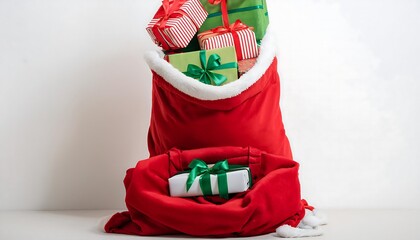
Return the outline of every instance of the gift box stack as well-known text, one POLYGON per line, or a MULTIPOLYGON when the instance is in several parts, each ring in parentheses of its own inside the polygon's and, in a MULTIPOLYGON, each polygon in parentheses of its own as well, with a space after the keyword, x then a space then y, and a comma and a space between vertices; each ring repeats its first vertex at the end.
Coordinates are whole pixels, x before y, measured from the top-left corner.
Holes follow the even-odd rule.
MULTIPOLYGON (((146 29, 151 38, 165 53, 165 59, 174 67, 186 75, 204 84, 220 86, 236 81, 240 81, 240 77, 253 67, 259 54, 259 44, 264 36, 269 22, 265 0, 163 0, 162 4, 148 25, 146 29)), ((177 174, 169 179, 170 196, 181 197, 216 195, 228 199, 228 194, 246 191, 252 185, 250 169, 246 166, 229 166, 226 160, 222 160, 213 166, 209 166, 200 159, 194 159, 190 165, 190 170, 177 174)))
POLYGON ((218 86, 224 85, 237 80, 244 74, 253 67, 259 54, 259 44, 264 36, 269 22, 265 0, 163 0, 162 4, 146 28, 153 41, 164 51, 166 60, 182 73, 203 83, 218 86))

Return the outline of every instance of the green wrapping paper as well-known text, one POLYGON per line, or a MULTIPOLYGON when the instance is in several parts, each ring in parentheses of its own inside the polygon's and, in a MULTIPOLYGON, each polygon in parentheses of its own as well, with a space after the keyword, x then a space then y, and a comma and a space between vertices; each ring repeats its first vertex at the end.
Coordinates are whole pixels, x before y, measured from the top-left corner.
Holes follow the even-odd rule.
MULTIPOLYGON (((227 5, 230 25, 239 19, 245 24, 251 27, 254 27, 254 31, 256 35, 257 41, 260 42, 264 36, 269 22, 266 0, 227 0, 227 5)), ((220 8, 221 4, 215 5, 209 3, 208 0, 200 0, 206 10, 209 14, 206 20, 203 24, 199 30, 199 33, 218 27, 223 25, 221 9, 220 8)))
POLYGON ((174 67, 188 76, 195 78, 204 83, 214 85, 224 85, 238 79, 237 66, 236 52, 234 47, 225 47, 227 48, 222 48, 210 50, 204 50, 177 54, 167 55, 169 63, 171 63, 174 67), (203 70, 203 73, 207 69, 207 73, 200 80, 200 76, 193 76, 194 71, 203 70), (216 61, 221 66, 214 67, 216 61), (203 59, 205 67, 203 66, 203 59))

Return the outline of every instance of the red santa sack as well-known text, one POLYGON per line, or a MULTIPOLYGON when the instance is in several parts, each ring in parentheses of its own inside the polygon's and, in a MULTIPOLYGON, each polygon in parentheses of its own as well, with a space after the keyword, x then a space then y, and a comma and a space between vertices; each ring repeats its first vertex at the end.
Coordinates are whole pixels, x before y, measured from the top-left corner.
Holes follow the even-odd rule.
POLYGON ((184 75, 163 59, 156 51, 146 55, 146 60, 153 72, 152 110, 148 139, 148 144, 150 156, 162 154, 174 147, 185 150, 217 146, 252 146, 273 154, 281 155, 293 159, 288 139, 285 133, 279 104, 280 92, 280 82, 277 70, 277 60, 275 56, 275 47, 268 33, 263 40, 260 50, 260 54, 254 67, 236 81, 222 86, 215 86, 207 85, 184 75))
POLYGON ((295 228, 305 215, 305 206, 300 197, 300 186, 298 178, 298 163, 284 157, 263 152, 255 148, 229 147, 219 147, 184 151, 173 149, 166 153, 138 162, 137 166, 128 170, 124 182, 126 190, 126 203, 128 211, 114 214, 105 226, 105 232, 142 235, 186 234, 196 236, 218 237, 251 236, 274 232, 277 227, 287 224, 295 228), (230 164, 249 165, 253 180, 253 185, 251 189, 245 192, 236 194, 229 200, 222 199, 218 196, 183 198, 169 196, 168 178, 180 171, 188 169, 188 164, 197 157, 209 164, 227 159, 230 164))

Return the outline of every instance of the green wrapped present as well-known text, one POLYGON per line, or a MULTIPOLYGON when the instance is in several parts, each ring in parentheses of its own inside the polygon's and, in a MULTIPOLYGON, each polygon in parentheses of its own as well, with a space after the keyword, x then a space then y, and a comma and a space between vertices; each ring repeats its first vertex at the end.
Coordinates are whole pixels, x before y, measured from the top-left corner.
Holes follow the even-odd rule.
MULTIPOLYGON (((239 19, 245 24, 250 27, 254 27, 254 31, 256 35, 257 41, 260 42, 264 36, 269 22, 266 0, 221 0, 223 1, 227 1, 227 5, 229 20, 230 25, 239 19)), ((199 33, 224 25, 222 17, 222 13, 221 8, 222 3, 216 4, 211 4, 212 0, 200 0, 205 9, 209 13, 206 20, 199 29, 199 33)), ((215 1, 217 3, 221 1, 215 1)))
POLYGON ((188 76, 196 79, 206 84, 220 86, 234 81, 238 79, 237 68, 237 60, 235 48, 233 47, 229 47, 209 50, 203 50, 191 52, 167 55, 168 60, 174 67, 188 76))

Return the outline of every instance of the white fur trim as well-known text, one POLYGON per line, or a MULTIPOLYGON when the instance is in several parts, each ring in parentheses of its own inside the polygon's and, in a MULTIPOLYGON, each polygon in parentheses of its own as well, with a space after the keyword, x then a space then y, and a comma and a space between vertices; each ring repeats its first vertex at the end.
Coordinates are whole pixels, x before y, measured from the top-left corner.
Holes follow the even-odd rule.
POLYGON ((313 229, 313 227, 308 225, 307 225, 301 221, 298 225, 297 227, 303 229, 313 229))
POLYGON ((104 232, 105 232, 105 229, 104 228, 106 224, 110 219, 113 216, 111 215, 103 217, 98 221, 98 223, 97 228, 98 226, 99 231, 104 232))
POLYGON ((281 226, 276 229, 276 232, 279 237, 287 238, 306 237, 315 236, 319 236, 323 234, 323 231, 318 228, 318 227, 327 223, 325 215, 322 214, 317 211, 312 211, 308 209, 305 209, 305 215, 296 228, 286 225, 281 226))
POLYGON ((276 229, 277 236, 284 238, 289 238, 306 237, 319 236, 323 234, 323 233, 320 229, 314 228, 316 229, 307 229, 295 228, 288 225, 282 225, 276 229))
POLYGON ((301 222, 305 225, 307 225, 312 227, 316 227, 327 224, 326 217, 319 213, 319 211, 316 211, 317 215, 315 213, 315 208, 314 211, 310 211, 309 209, 305 209, 305 215, 301 222))
POLYGON ((314 216, 318 217, 320 219, 321 225, 326 225, 328 223, 328 219, 327 215, 326 215, 322 212, 317 209, 314 209, 312 212, 314 216))
POLYGON ((192 78, 188 77, 176 69, 169 63, 163 59, 158 51, 152 51, 145 54, 145 59, 151 69, 161 76, 174 87, 184 93, 195 98, 203 100, 219 100, 233 97, 238 95, 250 87, 258 80, 261 78, 273 61, 273 60, 276 55, 276 47, 274 37, 270 30, 268 29, 267 33, 262 42, 260 50, 260 54, 254 67, 252 68, 238 80, 222 86, 215 86, 204 84, 192 78))

